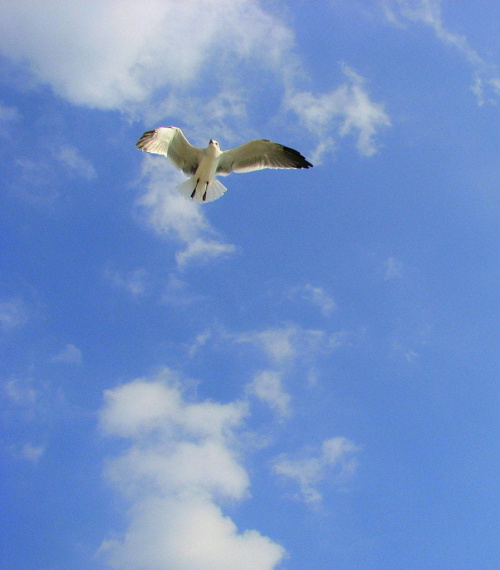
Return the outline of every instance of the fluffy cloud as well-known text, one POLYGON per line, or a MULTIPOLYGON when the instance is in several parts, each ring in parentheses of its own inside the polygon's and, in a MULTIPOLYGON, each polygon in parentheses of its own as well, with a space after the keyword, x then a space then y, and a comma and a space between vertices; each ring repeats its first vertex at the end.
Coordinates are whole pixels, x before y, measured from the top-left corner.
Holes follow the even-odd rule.
POLYGON ((169 498, 142 502, 133 509, 133 520, 123 543, 115 541, 106 541, 101 548, 113 568, 121 570, 163 570, 167 569, 172 570, 272 570, 283 556, 283 549, 269 539, 254 531, 249 531, 239 534, 235 524, 229 517, 225 517, 216 505, 200 498, 188 496, 184 498, 169 498))
POLYGON ((121 540, 106 540, 100 548, 112 567, 121 570, 138 570, 144 568, 152 570, 271 570, 284 556, 283 548, 255 530, 239 532, 234 522, 221 511, 220 500, 242 500, 248 495, 249 479, 237 452, 238 432, 248 412, 244 402, 223 403, 187 401, 176 378, 170 370, 164 370, 152 379, 139 379, 105 393, 105 404, 101 414, 101 426, 105 434, 128 438, 130 445, 123 455, 110 460, 106 472, 107 477, 124 495, 130 503, 128 527, 121 540))
POLYGON ((265 62, 276 69, 284 62, 283 53, 288 51, 292 40, 291 34, 278 20, 262 10, 254 0, 218 0, 191 0, 184 2, 160 0, 114 0, 103 3, 97 0, 67 2, 58 0, 48 3, 26 3, 6 0, 0 4, 0 51, 18 62, 27 62, 31 72, 39 81, 50 85, 57 94, 76 104, 106 109, 130 110, 150 100, 157 90, 188 88, 206 79, 218 67, 236 69, 240 60, 251 59, 265 62))
POLYGON ((377 152, 377 146, 373 140, 378 128, 390 126, 390 119, 384 110, 383 105, 372 101, 364 87, 364 79, 348 67, 343 67, 347 82, 334 89, 329 93, 317 95, 310 92, 291 91, 286 98, 286 107, 297 115, 300 121, 309 131, 322 139, 315 160, 321 160, 320 155, 334 145, 333 140, 327 136, 330 131, 336 131, 338 136, 342 137, 354 133, 357 137, 357 147, 360 153, 369 156, 377 152))
POLYGON ((345 65, 347 82, 329 93, 317 95, 299 90, 298 83, 305 74, 294 48, 294 32, 275 15, 261 7, 257 0, 187 0, 183 2, 172 0, 113 0, 103 3, 96 0, 67 2, 56 0, 50 3, 26 3, 6 0, 0 4, 0 52, 27 68, 36 80, 49 85, 55 93, 75 104, 102 109, 118 109, 153 124, 165 116, 174 116, 189 126, 194 140, 215 131, 227 141, 241 142, 242 123, 246 123, 248 92, 255 87, 254 68, 272 73, 285 95, 285 106, 319 139, 316 150, 309 155, 318 163, 323 153, 335 147, 334 137, 355 133, 360 153, 370 155, 376 151, 374 137, 378 129, 390 123, 382 105, 372 102, 364 88, 362 79, 345 65), (250 82, 241 70, 248 70, 250 82))
POLYGON ((282 373, 274 370, 264 370, 256 374, 252 382, 248 385, 247 390, 249 394, 253 395, 266 404, 278 414, 282 419, 290 415, 290 406, 291 396, 284 390, 282 380, 282 373))
POLYGON ((143 163, 143 175, 147 182, 147 190, 137 203, 138 208, 149 225, 159 234, 163 234, 175 239, 184 245, 184 249, 177 253, 176 258, 179 267, 183 268, 193 261, 204 262, 233 253, 235 249, 234 245, 224 243, 219 240, 217 233, 212 227, 205 216, 201 206, 184 198, 175 187, 183 178, 167 164, 165 160, 160 157, 146 157, 143 163))
POLYGON ((273 469, 276 474, 296 481, 299 486, 302 498, 309 503, 316 503, 322 500, 322 496, 318 489, 318 485, 325 480, 333 480, 337 483, 341 483, 349 476, 353 474, 357 466, 357 460, 355 455, 360 449, 353 442, 343 437, 334 437, 323 442, 319 453, 305 452, 296 457, 286 454, 280 455, 273 464, 273 469))

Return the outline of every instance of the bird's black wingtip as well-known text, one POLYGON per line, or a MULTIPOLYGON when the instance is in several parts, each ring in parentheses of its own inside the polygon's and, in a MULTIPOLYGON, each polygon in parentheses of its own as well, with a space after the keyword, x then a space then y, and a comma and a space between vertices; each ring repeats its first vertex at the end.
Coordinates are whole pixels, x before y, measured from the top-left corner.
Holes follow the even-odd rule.
POLYGON ((313 164, 308 161, 301 153, 289 147, 283 146, 283 150, 284 150, 287 157, 292 163, 292 168, 301 169, 307 169, 313 167, 313 164))

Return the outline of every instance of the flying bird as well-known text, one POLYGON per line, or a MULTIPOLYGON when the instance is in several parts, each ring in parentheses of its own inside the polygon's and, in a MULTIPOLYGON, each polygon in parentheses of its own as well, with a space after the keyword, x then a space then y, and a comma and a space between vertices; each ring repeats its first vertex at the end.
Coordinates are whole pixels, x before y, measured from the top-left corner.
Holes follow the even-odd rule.
POLYGON ((146 131, 135 145, 141 150, 166 156, 178 168, 191 177, 177 187, 184 196, 197 202, 209 202, 221 197, 228 189, 220 183, 215 176, 231 174, 231 172, 242 173, 268 168, 279 169, 296 169, 309 168, 313 166, 298 151, 280 144, 263 139, 251 141, 229 150, 222 151, 217 141, 212 139, 204 150, 190 144, 179 127, 160 127, 153 130, 146 131))

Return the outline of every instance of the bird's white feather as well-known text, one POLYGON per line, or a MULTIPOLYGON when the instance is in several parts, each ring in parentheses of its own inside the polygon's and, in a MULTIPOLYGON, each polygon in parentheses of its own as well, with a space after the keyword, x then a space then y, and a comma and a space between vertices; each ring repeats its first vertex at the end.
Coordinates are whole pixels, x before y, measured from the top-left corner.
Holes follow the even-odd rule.
POLYGON ((199 186, 194 196, 192 196, 196 181, 196 177, 192 177, 176 187, 184 197, 190 200, 193 200, 199 203, 211 202, 221 197, 228 189, 218 180, 214 178, 207 186, 205 200, 202 199, 205 193, 205 188, 199 186))

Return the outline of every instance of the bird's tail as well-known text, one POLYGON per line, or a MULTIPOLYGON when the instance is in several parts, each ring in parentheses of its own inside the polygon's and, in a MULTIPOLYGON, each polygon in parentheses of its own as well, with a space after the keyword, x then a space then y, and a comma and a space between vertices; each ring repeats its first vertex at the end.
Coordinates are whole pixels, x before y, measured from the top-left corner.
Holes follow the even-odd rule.
POLYGON ((193 200, 200 203, 213 201, 222 196, 226 192, 227 188, 216 179, 214 178, 205 190, 205 185, 199 184, 197 188, 196 187, 197 178, 193 177, 178 185, 177 188, 184 197, 190 200, 193 200))

